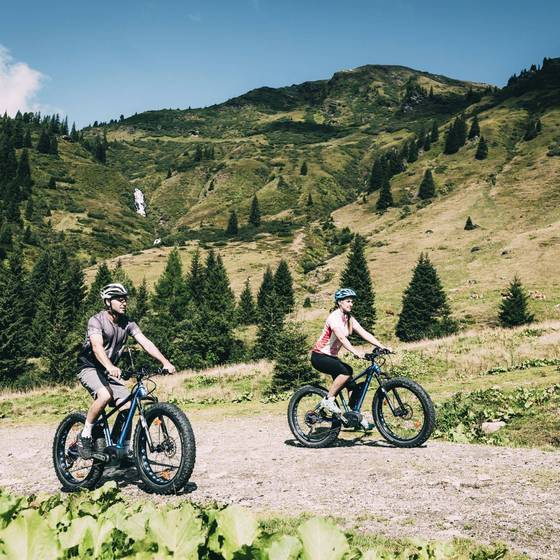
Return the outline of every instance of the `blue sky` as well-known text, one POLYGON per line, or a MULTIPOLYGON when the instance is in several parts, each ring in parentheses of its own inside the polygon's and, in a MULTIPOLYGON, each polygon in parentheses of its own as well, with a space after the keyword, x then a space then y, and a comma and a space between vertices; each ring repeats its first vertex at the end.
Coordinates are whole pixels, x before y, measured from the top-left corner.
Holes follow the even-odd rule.
POLYGON ((330 77, 337 70, 368 64, 399 64, 452 77, 503 85, 510 75, 547 57, 560 57, 560 2, 504 0, 470 2, 394 0, 205 0, 120 0, 91 2, 62 0, 53 2, 32 1, 3 3, 0 24, 0 110, 19 108, 62 112, 79 125, 151 109, 198 107, 214 104, 259 86, 279 86, 330 77))

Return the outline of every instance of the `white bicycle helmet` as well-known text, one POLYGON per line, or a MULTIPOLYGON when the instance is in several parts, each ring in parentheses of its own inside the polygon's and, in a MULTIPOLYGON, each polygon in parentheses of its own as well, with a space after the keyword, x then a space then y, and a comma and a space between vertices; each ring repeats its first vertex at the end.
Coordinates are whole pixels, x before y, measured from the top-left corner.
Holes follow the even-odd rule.
POLYGON ((122 284, 118 283, 112 283, 103 287, 100 292, 100 296, 102 300, 111 299, 117 297, 128 297, 128 292, 122 284))

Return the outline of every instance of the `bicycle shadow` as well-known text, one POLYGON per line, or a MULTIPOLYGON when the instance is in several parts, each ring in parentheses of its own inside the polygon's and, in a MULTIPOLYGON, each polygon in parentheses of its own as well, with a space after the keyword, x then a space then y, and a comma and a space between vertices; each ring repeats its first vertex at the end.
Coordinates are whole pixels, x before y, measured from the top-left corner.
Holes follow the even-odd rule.
MULTIPOLYGON (((400 447, 392 444, 383 439, 364 439, 369 438, 369 434, 362 434, 350 439, 338 439, 328 446, 330 448, 342 447, 341 448, 357 447, 361 446, 378 448, 397 449, 401 449, 400 447)), ((292 447, 303 449, 311 449, 295 439, 288 439, 284 441, 285 445, 292 447)), ((427 448, 426 444, 423 444, 415 448, 427 448)))
MULTIPOLYGON (((98 484, 98 487, 109 481, 114 481, 121 490, 126 488, 135 487, 147 494, 157 494, 153 490, 146 486, 138 474, 136 467, 133 466, 125 469, 117 469, 102 476, 98 484)), ((198 486, 195 482, 189 481, 183 488, 173 493, 173 495, 185 496, 198 490, 198 486)))

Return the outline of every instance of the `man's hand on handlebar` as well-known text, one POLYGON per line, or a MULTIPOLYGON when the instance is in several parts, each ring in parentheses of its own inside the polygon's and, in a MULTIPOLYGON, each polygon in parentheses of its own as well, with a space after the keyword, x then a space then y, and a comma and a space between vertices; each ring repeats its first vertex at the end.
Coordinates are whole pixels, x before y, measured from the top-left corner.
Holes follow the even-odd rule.
POLYGON ((121 379, 122 373, 121 369, 115 366, 111 366, 113 367, 107 368, 107 373, 108 375, 117 379, 121 379))
POLYGON ((168 374, 172 374, 176 373, 176 369, 174 365, 167 361, 166 361, 162 363, 162 370, 166 371, 168 374))

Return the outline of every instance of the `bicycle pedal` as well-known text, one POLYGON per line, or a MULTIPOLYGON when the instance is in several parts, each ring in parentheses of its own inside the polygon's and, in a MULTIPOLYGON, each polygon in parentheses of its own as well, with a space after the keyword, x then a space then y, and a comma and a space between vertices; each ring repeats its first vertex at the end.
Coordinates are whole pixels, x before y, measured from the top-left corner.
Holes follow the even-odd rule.
POLYGON ((99 452, 95 452, 92 454, 92 458, 93 458, 100 461, 107 462, 109 461, 109 457, 107 454, 99 452))

